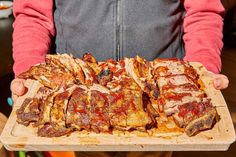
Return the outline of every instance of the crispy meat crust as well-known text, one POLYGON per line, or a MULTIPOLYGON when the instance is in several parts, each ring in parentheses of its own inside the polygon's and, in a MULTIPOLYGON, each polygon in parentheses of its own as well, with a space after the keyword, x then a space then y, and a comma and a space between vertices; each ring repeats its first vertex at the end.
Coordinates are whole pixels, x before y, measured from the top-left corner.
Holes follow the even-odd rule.
POLYGON ((27 71, 19 75, 18 77, 24 79, 33 79, 37 80, 41 83, 46 87, 48 87, 52 89, 57 89, 60 87, 67 87, 67 86, 75 83, 75 79, 73 75, 64 69, 59 67, 54 66, 50 64, 43 64, 45 63, 37 65, 36 65, 32 67, 27 71))
POLYGON ((26 98, 21 107, 21 108, 16 111, 17 117, 17 122, 26 126, 27 126, 32 122, 37 122, 39 118, 39 112, 40 114, 39 107, 39 99, 35 98, 26 98))
POLYGON ((216 109, 214 108, 210 108, 210 109, 199 117, 193 120, 187 125, 185 129, 185 133, 189 136, 192 136, 202 130, 210 129, 214 125, 217 114, 216 109))
POLYGON ((99 133, 109 133, 114 130, 129 131, 136 130, 140 131, 163 130, 184 130, 188 136, 192 136, 203 130, 211 128, 214 124, 217 113, 210 100, 205 93, 205 87, 194 68, 189 63, 181 61, 177 59, 157 59, 152 62, 147 61, 140 57, 123 59, 117 62, 111 59, 99 64, 91 54, 87 53, 80 59, 66 54, 56 55, 46 55, 46 63, 39 64, 32 67, 27 71, 19 75, 19 78, 30 79, 35 79, 42 83, 45 87, 40 88, 35 97, 25 99, 22 105, 17 111, 17 122, 26 126, 31 123, 38 127, 38 135, 46 137, 54 137, 66 135, 76 130, 80 131, 84 130, 99 133))
POLYGON ((67 127, 72 128, 78 130, 82 130, 82 129, 90 131, 90 119, 89 115, 90 111, 90 106, 88 100, 88 94, 86 90, 79 87, 77 87, 73 92, 68 104, 66 116, 66 123, 67 127))

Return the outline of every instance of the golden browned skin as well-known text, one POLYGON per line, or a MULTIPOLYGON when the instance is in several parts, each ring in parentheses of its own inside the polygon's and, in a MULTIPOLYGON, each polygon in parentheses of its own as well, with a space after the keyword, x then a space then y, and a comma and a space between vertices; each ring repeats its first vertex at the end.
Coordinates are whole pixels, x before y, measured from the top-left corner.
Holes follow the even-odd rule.
POLYGON ((116 87, 113 89, 118 89, 111 93, 111 101, 109 109, 109 114, 111 125, 115 127, 116 129, 121 130, 137 129, 141 130, 145 130, 146 125, 151 124, 152 120, 150 116, 145 110, 144 112, 142 95, 143 93, 141 89, 135 82, 132 78, 122 78, 119 82, 121 88, 117 88, 116 86, 110 86, 112 87, 116 87))
POLYGON ((40 101, 39 103, 40 100, 36 98, 26 98, 21 107, 16 111, 17 115, 17 122, 24 125, 28 126, 31 122, 37 122, 39 118, 39 113, 40 113, 39 109, 39 105, 40 101))
POLYGON ((97 76, 101 71, 102 70, 99 66, 97 61, 94 56, 89 53, 85 53, 83 56, 82 60, 86 62, 94 71, 97 76))
POLYGON ((217 114, 216 110, 215 108, 211 108, 211 109, 202 115, 198 118, 195 119, 188 124, 185 129, 185 133, 189 136, 191 136, 195 135, 195 134, 200 132, 200 131, 212 128, 213 125, 215 121, 217 114))
POLYGON ((140 57, 122 59, 117 62, 111 59, 99 64, 92 55, 88 53, 81 59, 66 54, 46 56, 46 63, 39 64, 32 67, 27 71, 19 75, 19 78, 38 80, 43 86, 33 98, 27 98, 22 105, 17 111, 17 122, 26 125, 33 124, 38 127, 38 136, 53 137, 66 135, 75 130, 82 131, 82 130, 91 131, 98 133, 103 132, 110 132, 114 130, 129 131, 135 130, 144 131, 158 128, 160 120, 171 119, 171 122, 183 130, 188 136, 192 136, 203 130, 211 128, 215 121, 217 114, 216 109, 212 106, 211 101, 206 94, 196 71, 187 63, 174 59, 157 59, 152 63, 140 57))
POLYGON ((69 70, 73 75, 78 82, 84 84, 85 82, 85 77, 82 69, 79 64, 76 63, 75 59, 71 56, 67 54, 63 54, 59 55, 47 55, 46 58, 46 63, 53 64, 53 65, 61 67, 61 68, 69 70))
POLYGON ((89 86, 92 85, 92 84, 97 82, 97 77, 95 72, 88 64, 88 63, 78 58, 75 59, 75 60, 78 65, 79 63, 79 65, 82 69, 84 73, 85 78, 85 82, 84 84, 89 86))
POLYGON ((32 67, 27 71, 23 73, 18 76, 19 78, 28 79, 35 79, 37 80, 45 86, 50 88, 53 89, 57 89, 61 87, 66 87, 69 85, 74 84, 76 80, 75 79, 73 75, 69 72, 59 67, 54 66, 49 64, 43 64, 36 65, 32 67))
POLYGON ((136 58, 132 58, 128 59, 128 58, 125 59, 125 63, 126 71, 130 77, 132 77, 141 88, 143 91, 149 95, 149 97, 156 99, 159 95, 158 90, 156 84, 153 79, 152 72, 152 68, 150 62, 149 62, 142 58, 138 56, 136 58))
POLYGON ((66 125, 66 112, 69 99, 74 89, 74 86, 73 86, 64 91, 65 90, 60 90, 54 93, 52 94, 54 95, 49 95, 48 99, 46 99, 46 101, 43 105, 42 111, 47 114, 45 114, 41 115, 40 120, 38 127, 38 133, 40 136, 51 137, 61 136, 66 134, 73 130, 71 129, 73 128, 67 128, 66 125))
POLYGON ((89 115, 90 111, 90 106, 88 98, 88 93, 85 89, 78 87, 73 91, 73 92, 69 101, 66 114, 66 123, 67 127, 75 129, 80 131, 81 130, 83 129, 89 131, 90 129, 90 119, 89 115))

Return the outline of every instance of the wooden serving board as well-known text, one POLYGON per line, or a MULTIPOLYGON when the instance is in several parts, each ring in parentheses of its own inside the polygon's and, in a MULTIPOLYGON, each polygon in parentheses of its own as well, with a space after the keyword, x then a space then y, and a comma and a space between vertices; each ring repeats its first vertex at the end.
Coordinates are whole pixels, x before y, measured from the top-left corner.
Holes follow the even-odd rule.
POLYGON ((66 151, 178 151, 203 150, 201 151, 210 150, 227 150, 231 144, 235 141, 235 132, 229 111, 225 101, 220 91, 214 89, 210 76, 210 75, 203 66, 198 63, 191 63, 200 75, 206 87, 206 92, 212 99, 213 104, 216 108, 220 117, 220 121, 216 123, 211 130, 204 131, 192 137, 188 137, 185 133, 178 134, 168 133, 157 133, 153 136, 148 136, 144 134, 125 134, 119 133, 111 135, 112 134, 102 134, 75 132, 67 136, 50 138, 38 137, 36 133, 36 129, 32 127, 26 127, 17 123, 16 120, 16 111, 20 106, 26 97, 32 97, 41 85, 37 81, 27 80, 25 85, 30 89, 27 94, 19 98, 13 108, 12 112, 2 133, 0 139, 4 145, 8 150, 49 151, 47 150, 66 151))

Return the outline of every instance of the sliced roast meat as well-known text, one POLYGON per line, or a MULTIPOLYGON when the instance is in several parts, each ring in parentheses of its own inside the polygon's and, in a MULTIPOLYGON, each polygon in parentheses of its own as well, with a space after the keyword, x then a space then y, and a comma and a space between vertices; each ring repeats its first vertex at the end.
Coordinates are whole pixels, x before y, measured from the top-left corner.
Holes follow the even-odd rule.
POLYGON ((186 134, 190 136, 201 130, 207 129, 211 127, 213 124, 216 117, 216 110, 212 105, 209 99, 205 99, 205 97, 202 102, 193 102, 184 104, 178 107, 178 113, 174 113, 173 117, 176 123, 179 127, 185 127, 186 129, 186 134))
POLYGON ((128 75, 134 79, 136 83, 140 86, 141 89, 151 97, 155 99, 159 96, 159 93, 156 84, 153 79, 152 72, 152 68, 150 62, 147 61, 137 56, 136 58, 125 58, 125 69, 128 75))
POLYGON ((85 79, 84 72, 83 73, 82 69, 78 63, 76 63, 75 59, 71 56, 67 54, 63 54, 59 55, 60 54, 56 55, 46 55, 46 63, 56 65, 54 66, 58 66, 64 69, 68 69, 73 75, 76 78, 77 82, 84 84, 85 83, 85 79))
POLYGON ((204 93, 204 92, 200 90, 198 86, 195 84, 189 83, 185 83, 187 84, 175 85, 171 84, 167 84, 163 86, 162 87, 161 93, 162 91, 162 93, 169 92, 183 93, 184 92, 200 92, 204 93))
POLYGON ((196 71, 188 62, 184 62, 180 60, 174 58, 172 59, 156 59, 154 60, 152 66, 153 64, 153 75, 155 75, 157 77, 161 77, 173 75, 179 75, 184 74, 188 75, 191 79, 196 80, 198 77, 198 75, 196 71))
POLYGON ((76 87, 72 94, 68 104, 66 116, 66 126, 77 130, 82 130, 84 129, 89 131, 90 129, 90 119, 89 115, 90 111, 90 106, 88 98, 88 92, 86 87, 84 86, 79 86, 77 87, 76 87))
POLYGON ((68 103, 68 102, 70 99, 72 93, 76 87, 77 86, 71 86, 73 87, 69 88, 66 90, 55 95, 53 104, 50 111, 50 123, 54 123, 57 124, 58 127, 65 128, 66 126, 65 122, 66 120, 66 114, 68 103))
POLYGON ((39 136, 44 137, 59 137, 65 135, 67 135, 73 131, 71 128, 67 128, 63 127, 60 126, 55 123, 48 123, 42 126, 39 126, 38 131, 39 132, 37 132, 39 136))
POLYGON ((39 125, 43 125, 47 123, 50 123, 51 115, 51 109, 53 105, 54 101, 54 97, 59 93, 63 92, 63 88, 62 88, 58 91, 54 91, 48 95, 46 96, 48 97, 44 98, 40 106, 40 111, 41 111, 39 115, 39 119, 38 123, 39 125))
POLYGON ((169 116, 177 112, 178 112, 178 107, 184 104, 192 102, 201 102, 203 98, 204 95, 203 94, 200 90, 200 92, 194 91, 196 92, 187 92, 183 93, 167 92, 162 94, 162 97, 159 98, 159 104, 162 108, 166 116, 169 116))
POLYGON ((104 70, 109 70, 109 71, 112 75, 112 80, 120 80, 122 76, 123 77, 125 76, 126 78, 127 74, 125 68, 125 63, 124 59, 121 59, 121 60, 117 62, 112 59, 110 59, 105 62, 103 62, 99 63, 99 67, 104 70))
POLYGON ((38 128, 38 133, 40 136, 47 137, 54 137, 61 136, 67 134, 73 130, 71 128, 67 128, 65 123, 66 119, 66 115, 67 105, 69 100, 72 93, 75 88, 75 86, 72 86, 66 90, 62 90, 62 89, 50 95, 49 96, 45 101, 45 102, 43 105, 44 113, 46 109, 46 113, 48 114, 43 114, 41 117, 38 128))
POLYGON ((35 96, 33 97, 35 98, 26 98, 20 108, 16 111, 17 117, 17 122, 21 124, 26 125, 26 126, 33 122, 36 126, 37 125, 36 122, 38 122, 40 113, 40 106, 43 102, 45 97, 46 97, 53 91, 48 88, 44 87, 40 87, 35 96))
POLYGON ((39 112, 40 114, 39 107, 40 100, 36 98, 26 98, 21 107, 16 111, 17 117, 17 122, 26 126, 27 126, 32 122, 37 122, 39 118, 39 112))
POLYGON ((185 133, 189 136, 192 136, 202 130, 204 130, 212 128, 213 124, 217 121, 215 121, 217 114, 216 109, 214 108, 210 108, 209 110, 196 119, 195 119, 188 124, 185 129, 185 133))
POLYGON ((90 67, 90 69, 91 67, 97 76, 101 71, 102 70, 101 67, 99 67, 98 63, 94 56, 89 53, 85 53, 83 56, 82 60, 86 62, 90 67))
POLYGON ((127 106, 124 102, 124 94, 120 89, 119 91, 112 93, 111 92, 110 98, 109 115, 110 122, 112 126, 116 129, 121 130, 127 130, 129 129, 127 125, 127 117, 126 110, 127 106))
POLYGON ((194 85, 197 83, 195 82, 186 75, 184 74, 182 75, 172 75, 165 77, 160 77, 156 78, 156 82, 160 90, 162 90, 162 88, 168 85, 178 86, 186 84, 190 84, 194 85))
POLYGON ((89 102, 91 107, 90 112, 90 122, 91 130, 98 133, 101 132, 109 132, 110 128, 109 115, 109 100, 108 95, 107 93, 103 93, 99 91, 93 90, 92 90, 90 94, 90 98, 89 102))
POLYGON ((101 71, 98 75, 98 81, 100 85, 105 86, 106 86, 108 82, 112 81, 113 75, 113 74, 109 69, 105 69, 101 71))
POLYGON ((164 121, 169 124, 174 120, 178 127, 184 128, 187 135, 190 136, 194 135, 200 131, 211 128, 215 121, 217 113, 204 91, 202 83, 196 71, 189 63, 181 61, 177 59, 157 59, 152 62, 147 61, 141 57, 121 59, 117 62, 111 59, 98 63, 91 54, 87 53, 80 59, 67 54, 49 55, 46 56, 46 63, 38 64, 32 67, 27 71, 19 75, 20 78, 37 80, 44 85, 33 98, 27 98, 22 105, 17 111, 17 122, 26 125, 33 124, 38 127, 38 135, 45 137, 56 137, 66 135, 76 130, 80 131, 84 130, 97 133, 110 132, 114 130, 129 131, 135 130, 144 131, 161 126, 164 121), (162 119, 161 124, 158 120, 162 119))
POLYGON ((115 127, 115 129, 119 129, 128 130, 132 129, 145 130, 146 126, 152 123, 152 119, 148 113, 144 110, 143 100, 142 97, 143 93, 139 86, 137 85, 133 79, 122 78, 124 79, 119 81, 121 87, 120 89, 116 91, 111 93, 110 99, 111 99, 110 105, 109 112, 110 121, 111 125, 115 127))
POLYGON ((93 84, 93 83, 97 83, 97 80, 96 73, 88 64, 88 63, 78 58, 75 59, 75 60, 78 65, 79 63, 80 68, 81 67, 85 77, 85 81, 84 83, 85 85, 89 85, 89 86, 93 84))
POLYGON ((19 78, 28 79, 36 79, 46 87, 48 87, 52 89, 57 89, 61 87, 66 87, 69 85, 74 84, 76 80, 75 79, 73 75, 69 72, 62 68, 51 65, 48 65, 43 63, 31 67, 28 71, 24 72, 18 76, 19 78))

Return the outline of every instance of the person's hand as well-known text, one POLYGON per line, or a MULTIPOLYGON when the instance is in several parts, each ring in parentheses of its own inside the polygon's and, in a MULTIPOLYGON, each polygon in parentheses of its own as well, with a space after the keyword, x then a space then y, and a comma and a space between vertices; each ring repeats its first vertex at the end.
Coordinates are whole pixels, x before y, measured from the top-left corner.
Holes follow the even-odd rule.
POLYGON ((212 73, 214 87, 219 90, 224 89, 228 87, 229 81, 227 77, 228 76, 226 76, 222 74, 216 74, 212 73))
POLYGON ((14 102, 16 102, 17 98, 20 96, 24 95, 26 91, 26 87, 24 85, 25 80, 24 79, 14 78, 16 79, 12 80, 10 87, 12 94, 13 103, 14 102))

